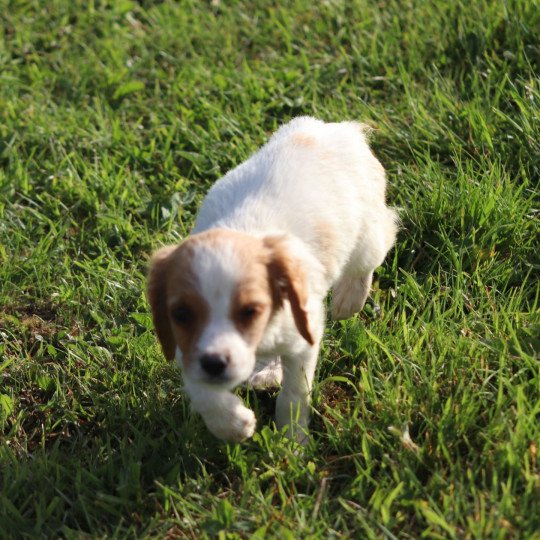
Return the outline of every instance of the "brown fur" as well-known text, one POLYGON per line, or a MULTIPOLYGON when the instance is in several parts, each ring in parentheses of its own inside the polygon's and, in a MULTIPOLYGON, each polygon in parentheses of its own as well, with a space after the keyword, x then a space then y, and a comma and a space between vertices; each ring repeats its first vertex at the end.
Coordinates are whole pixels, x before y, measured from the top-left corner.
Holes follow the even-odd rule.
POLYGON ((176 344, 171 328, 167 306, 167 298, 166 279, 168 272, 169 258, 176 248, 176 246, 167 246, 155 253, 152 259, 148 279, 148 285, 147 292, 155 328, 159 340, 165 357, 170 360, 174 358, 176 344))
POLYGON ((308 297, 307 282, 304 269, 300 262, 292 256, 286 246, 286 242, 284 237, 269 237, 264 240, 271 253, 271 261, 269 265, 269 272, 273 283, 277 285, 280 290, 286 294, 290 303, 293 316, 296 325, 299 332, 310 345, 314 345, 314 340, 309 325, 308 314, 306 310, 306 305, 308 297))
POLYGON ((237 290, 232 303, 230 316, 239 332, 241 332, 246 342, 252 346, 256 346, 262 337, 273 308, 273 304, 270 287, 267 278, 259 282, 261 283, 251 282, 248 284, 241 284, 237 290), (243 310, 247 308, 252 308, 255 312, 253 316, 247 317, 243 314, 243 310))
POLYGON ((296 133, 292 135, 292 140, 294 144, 304 147, 311 148, 315 147, 317 143, 317 139, 311 135, 305 133, 296 133))
POLYGON ((185 354, 185 360, 189 359, 191 355, 185 353, 191 350, 201 333, 208 319, 209 307, 204 299, 197 291, 196 285, 197 280, 192 271, 192 246, 185 242, 178 246, 168 246, 158 251, 152 260, 149 277, 148 295, 152 310, 154 325, 164 353, 165 357, 171 361, 174 357, 177 344, 185 354), (175 309, 182 306, 190 310, 193 314, 193 322, 186 326, 178 324, 172 319, 171 314, 175 309))
POLYGON ((327 275, 332 275, 335 269, 336 263, 336 249, 335 247, 337 242, 336 237, 336 230, 331 224, 326 221, 318 220, 320 221, 315 222, 313 228, 313 239, 312 243, 315 247, 317 253, 320 253, 320 260, 325 270, 327 275))

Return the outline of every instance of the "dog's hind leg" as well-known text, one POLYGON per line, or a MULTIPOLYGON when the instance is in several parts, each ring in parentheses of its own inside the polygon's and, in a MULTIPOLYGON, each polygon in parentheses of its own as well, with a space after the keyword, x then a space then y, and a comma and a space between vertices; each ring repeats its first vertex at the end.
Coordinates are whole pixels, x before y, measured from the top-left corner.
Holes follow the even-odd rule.
POLYGON ((373 275, 372 271, 367 274, 358 276, 349 275, 345 272, 333 287, 331 313, 334 320, 346 319, 358 312, 363 308, 370 291, 373 275))
POLYGON ((333 295, 331 312, 334 320, 346 319, 363 308, 371 288, 374 270, 381 264, 395 241, 397 230, 397 214, 394 210, 384 207, 378 211, 379 218, 371 220, 363 229, 361 235, 357 238, 355 246, 347 263, 341 275, 333 287, 333 295))

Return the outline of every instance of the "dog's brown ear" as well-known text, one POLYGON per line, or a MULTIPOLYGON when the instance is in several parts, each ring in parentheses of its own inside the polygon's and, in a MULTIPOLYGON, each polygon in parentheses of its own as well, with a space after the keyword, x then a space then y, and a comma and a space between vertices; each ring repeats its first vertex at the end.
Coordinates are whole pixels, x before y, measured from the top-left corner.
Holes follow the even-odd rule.
POLYGON ((274 295, 278 303, 283 301, 283 295, 288 298, 297 329, 304 339, 311 345, 315 343, 310 329, 307 310, 308 292, 307 276, 302 264, 298 259, 292 256, 287 246, 286 237, 278 236, 271 236, 264 239, 265 246, 270 250, 270 257, 268 265, 268 269, 274 295))
POLYGON ((176 345, 168 315, 166 299, 166 278, 170 254, 176 249, 176 246, 168 246, 161 249, 154 254, 151 261, 149 270, 147 292, 152 314, 154 326, 164 354, 168 360, 172 360, 175 355, 176 345))

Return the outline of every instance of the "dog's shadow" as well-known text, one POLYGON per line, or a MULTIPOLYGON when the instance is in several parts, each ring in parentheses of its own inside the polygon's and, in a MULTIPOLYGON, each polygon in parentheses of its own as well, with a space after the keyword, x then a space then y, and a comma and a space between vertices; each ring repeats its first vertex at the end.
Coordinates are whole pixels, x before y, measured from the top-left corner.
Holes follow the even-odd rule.
MULTIPOLYGON (((79 531, 114 530, 118 525, 131 523, 133 515, 143 523, 157 514, 170 492, 182 493, 182 485, 215 493, 231 489, 236 474, 234 452, 249 455, 248 449, 257 447, 257 443, 250 441, 238 447, 221 442, 209 433, 199 415, 191 412, 188 399, 182 391, 181 374, 169 364, 160 364, 149 372, 134 368, 134 378, 128 383, 132 388, 102 388, 102 394, 94 391, 77 396, 81 414, 71 414, 61 429, 45 428, 33 444, 18 450, 9 450, 12 465, 6 471, 5 482, 13 486, 7 494, 17 511, 6 523, 6 531, 16 537, 26 531, 35 533, 36 505, 28 493, 34 493, 47 501, 55 501, 46 519, 40 522, 41 532, 55 535, 66 528, 79 531)), ((242 389, 239 394, 257 413, 258 427, 272 422, 275 400, 271 393, 242 389)))
MULTIPOLYGON (((95 433, 97 445, 106 443, 122 468, 128 468, 134 464, 140 467, 140 485, 150 489, 157 482, 173 482, 184 481, 202 474, 213 474, 219 477, 230 464, 229 448, 227 444, 214 437, 207 429, 201 416, 191 410, 189 399, 182 389, 181 375, 177 369, 166 364, 151 377, 155 380, 149 385, 155 395, 150 395, 145 391, 137 393, 137 400, 127 405, 111 401, 106 407, 104 421, 95 433)), ((275 403, 275 390, 264 391, 241 387, 236 391, 247 405, 253 409, 257 417, 258 429, 263 425, 272 425, 275 403)))

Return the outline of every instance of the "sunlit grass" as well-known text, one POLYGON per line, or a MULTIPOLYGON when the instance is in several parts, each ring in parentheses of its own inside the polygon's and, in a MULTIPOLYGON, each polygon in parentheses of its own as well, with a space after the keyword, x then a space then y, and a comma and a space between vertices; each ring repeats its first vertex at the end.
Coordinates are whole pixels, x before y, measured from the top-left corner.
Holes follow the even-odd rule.
POLYGON ((540 109, 540 11, 528 1, 419 2, 293 2, 282 8, 267 2, 66 2, 5 2, 0 7, 0 538, 68 537, 377 538, 536 538, 540 529, 540 384, 539 243, 540 109), (311 445, 300 455, 272 426, 274 396, 242 392, 260 418, 257 435, 246 444, 229 446, 212 438, 181 393, 181 375, 160 356, 144 295, 147 259, 154 248, 185 237, 206 189, 227 170, 247 158, 278 125, 301 113, 329 120, 358 119, 373 125, 373 147, 388 171, 390 204, 401 208, 402 228, 396 248, 379 270, 371 300, 361 314, 344 323, 328 323, 315 391, 311 445))

